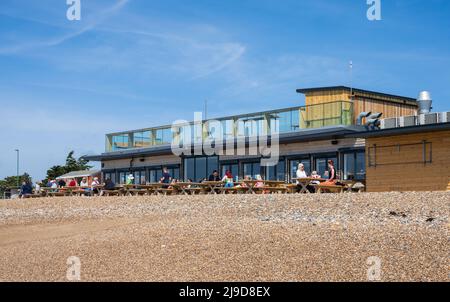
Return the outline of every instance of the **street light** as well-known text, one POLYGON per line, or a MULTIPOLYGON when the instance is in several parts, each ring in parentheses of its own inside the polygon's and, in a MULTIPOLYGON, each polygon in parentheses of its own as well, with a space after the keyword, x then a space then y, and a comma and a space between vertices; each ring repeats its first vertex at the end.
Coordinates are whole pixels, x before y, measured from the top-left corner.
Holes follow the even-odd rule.
POLYGON ((19 168, 19 151, 20 153, 19 149, 15 149, 15 150, 17 153, 17 185, 18 189, 20 187, 20 183, 19 168))

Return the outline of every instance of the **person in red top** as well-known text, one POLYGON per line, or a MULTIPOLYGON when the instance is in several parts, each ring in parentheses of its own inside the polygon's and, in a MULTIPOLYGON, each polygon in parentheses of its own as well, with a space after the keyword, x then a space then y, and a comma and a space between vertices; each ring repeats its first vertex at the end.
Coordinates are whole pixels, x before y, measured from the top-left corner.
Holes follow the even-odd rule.
POLYGON ((77 185, 77 183, 75 179, 71 179, 68 185, 70 187, 76 187, 77 185))

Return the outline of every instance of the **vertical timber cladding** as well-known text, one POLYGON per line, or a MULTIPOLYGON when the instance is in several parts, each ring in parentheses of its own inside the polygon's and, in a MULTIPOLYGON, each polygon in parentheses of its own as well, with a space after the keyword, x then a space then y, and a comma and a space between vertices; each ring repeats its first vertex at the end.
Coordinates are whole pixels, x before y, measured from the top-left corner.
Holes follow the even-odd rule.
POLYGON ((372 138, 366 138, 366 173, 367 191, 372 192, 395 191, 445 191, 449 185, 450 173, 450 130, 443 131, 429 132, 372 138))
MULTIPOLYGON (((404 98, 380 94, 362 90, 355 89, 353 93, 353 110, 354 124, 359 113, 364 112, 383 112, 383 118, 387 118, 404 116, 417 115, 418 109, 418 105, 412 100, 405 100, 404 98)), ((307 106, 338 101, 350 101, 351 97, 350 90, 346 88, 336 88, 336 89, 312 91, 305 94, 305 103, 307 106)))

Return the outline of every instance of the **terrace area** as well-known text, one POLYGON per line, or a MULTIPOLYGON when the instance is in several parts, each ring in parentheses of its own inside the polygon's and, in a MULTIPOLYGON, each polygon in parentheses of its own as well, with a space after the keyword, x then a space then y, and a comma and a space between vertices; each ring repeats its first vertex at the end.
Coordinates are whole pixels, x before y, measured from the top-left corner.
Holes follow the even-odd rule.
POLYGON ((219 141, 238 138, 253 137, 260 135, 266 135, 288 133, 299 131, 303 129, 309 129, 341 125, 352 125, 354 121, 353 103, 349 101, 336 101, 325 103, 305 106, 301 106, 269 111, 224 117, 215 119, 192 122, 174 125, 170 125, 116 133, 106 134, 106 152, 111 152, 130 149, 146 148, 154 146, 169 145, 173 142, 182 143, 200 143, 206 139, 219 141))

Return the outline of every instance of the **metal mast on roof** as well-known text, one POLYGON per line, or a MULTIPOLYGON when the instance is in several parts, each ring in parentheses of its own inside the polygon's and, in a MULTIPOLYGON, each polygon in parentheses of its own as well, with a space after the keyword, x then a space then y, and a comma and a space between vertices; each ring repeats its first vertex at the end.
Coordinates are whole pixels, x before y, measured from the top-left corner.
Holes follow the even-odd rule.
POLYGON ((352 73, 353 67, 353 63, 351 60, 349 65, 350 69, 350 93, 351 101, 353 101, 353 84, 352 77, 353 71, 352 73))
POLYGON ((208 102, 205 98, 204 105, 204 119, 207 120, 207 109, 208 109, 207 107, 208 103, 206 102, 208 102))

